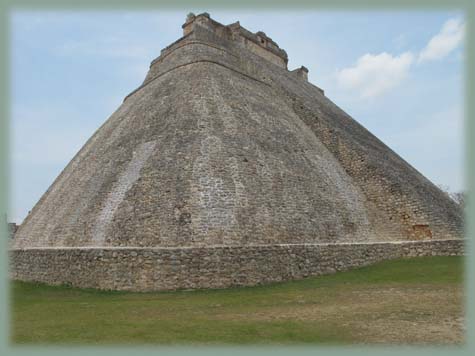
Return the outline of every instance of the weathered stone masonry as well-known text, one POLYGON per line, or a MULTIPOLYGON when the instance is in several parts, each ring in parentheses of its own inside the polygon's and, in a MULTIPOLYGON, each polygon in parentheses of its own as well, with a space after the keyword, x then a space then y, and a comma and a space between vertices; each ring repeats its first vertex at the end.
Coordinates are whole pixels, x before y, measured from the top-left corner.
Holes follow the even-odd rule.
POLYGON ((223 26, 205 14, 190 15, 183 26, 183 37, 162 50, 160 56, 152 61, 143 83, 126 97, 123 103, 86 143, 42 197, 19 228, 11 245, 11 273, 14 278, 52 283, 70 283, 76 286, 136 290, 220 287, 257 284, 331 272, 367 264, 388 258, 433 254, 440 255, 462 254, 463 213, 460 207, 426 178, 326 97, 323 90, 308 81, 308 68, 287 69, 288 54, 263 32, 251 33, 238 23, 223 26))
POLYGON ((76 287, 121 290, 143 291, 206 288, 222 288, 234 286, 249 286, 333 273, 367 265, 384 260, 405 257, 428 256, 458 256, 464 254, 464 242, 460 240, 449 240, 373 243, 278 245, 260 246, 184 248, 50 248, 17 250, 11 251, 12 277, 28 281, 36 281, 52 284, 69 284, 76 287))

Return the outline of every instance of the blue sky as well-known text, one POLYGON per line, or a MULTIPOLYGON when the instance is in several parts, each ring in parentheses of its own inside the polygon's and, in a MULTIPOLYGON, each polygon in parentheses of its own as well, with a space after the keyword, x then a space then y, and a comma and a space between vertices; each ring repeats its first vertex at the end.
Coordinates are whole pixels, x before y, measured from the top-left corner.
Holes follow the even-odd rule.
MULTIPOLYGON (((190 9, 196 14, 207 10, 216 21, 227 24, 240 20, 241 25, 254 32, 262 30, 288 52, 290 70, 303 65, 309 68, 309 81, 324 89, 327 96, 432 181, 460 192, 464 187, 463 123, 464 93, 464 18, 461 12, 410 12, 334 11, 277 12, 215 11, 208 9, 190 9)), ((150 62, 160 54, 160 50, 182 36, 181 27, 188 11, 122 12, 19 12, 13 12, 10 19, 11 95, 11 188, 9 221, 20 222, 84 143, 121 103, 124 97, 141 83, 145 76, 150 62)))

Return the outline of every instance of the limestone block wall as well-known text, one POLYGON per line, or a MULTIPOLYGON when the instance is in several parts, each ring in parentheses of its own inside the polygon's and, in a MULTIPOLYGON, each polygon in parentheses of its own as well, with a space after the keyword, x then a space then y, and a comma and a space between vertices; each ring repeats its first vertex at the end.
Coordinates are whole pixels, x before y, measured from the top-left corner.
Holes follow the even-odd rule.
POLYGON ((209 288, 223 288, 235 286, 248 286, 297 279, 312 276, 332 273, 372 264, 376 262, 389 259, 422 256, 455 256, 464 254, 464 241, 460 239, 449 240, 407 241, 372 243, 262 245, 233 247, 217 246, 213 247, 167 248, 46 248, 14 249, 10 251, 10 278, 17 280, 42 282, 55 285, 69 284, 75 287, 139 291, 209 288))
POLYGON ((462 211, 452 199, 446 199, 436 186, 387 147, 382 142, 353 120, 346 120, 337 115, 330 116, 307 107, 304 101, 296 99, 294 103, 294 109, 299 116, 311 129, 330 151, 363 191, 369 202, 375 204, 386 217, 373 220, 373 226, 379 226, 379 230, 384 231, 395 239, 404 238, 415 240, 431 238, 456 237, 463 236, 462 211), (408 185, 408 173, 410 173, 412 180, 408 185))
MULTIPOLYGON (((68 165, 32 210, 11 242, 14 248, 83 247, 163 248, 260 245, 329 243, 462 238, 463 213, 459 206, 401 158, 324 96, 322 90, 304 79, 305 68, 292 72, 243 47, 234 35, 240 26, 216 27, 219 31, 198 24, 182 38, 163 50, 160 57, 153 61, 144 83, 129 95, 121 106, 89 140, 68 165)), ((258 35, 264 42, 262 48, 273 43, 262 32, 258 35)), ((252 36, 240 30, 238 35, 252 36)))
POLYGON ((388 240, 408 240, 454 238, 463 236, 462 211, 436 187, 385 145, 323 96, 322 91, 296 75, 298 71, 289 72, 267 62, 265 66, 249 57, 249 53, 235 51, 231 42, 223 41, 210 32, 196 28, 188 40, 176 44, 170 48, 165 57, 153 64, 148 76, 149 80, 170 70, 170 63, 183 65, 199 55, 199 60, 225 65, 227 69, 246 74, 274 88, 281 86, 282 92, 277 91, 274 97, 279 97, 280 103, 289 105, 298 116, 334 156, 364 194, 367 199, 367 208, 370 213, 371 224, 379 237, 388 240), (169 63, 161 62, 166 57, 169 63))
POLYGON ((209 13, 204 13, 197 16, 190 14, 182 27, 184 38, 199 29, 205 29, 220 38, 229 41, 234 41, 244 48, 273 63, 281 67, 286 69, 288 60, 287 54, 284 50, 280 49, 278 45, 262 31, 253 33, 240 26, 239 22, 234 23, 226 26, 210 18, 209 13))

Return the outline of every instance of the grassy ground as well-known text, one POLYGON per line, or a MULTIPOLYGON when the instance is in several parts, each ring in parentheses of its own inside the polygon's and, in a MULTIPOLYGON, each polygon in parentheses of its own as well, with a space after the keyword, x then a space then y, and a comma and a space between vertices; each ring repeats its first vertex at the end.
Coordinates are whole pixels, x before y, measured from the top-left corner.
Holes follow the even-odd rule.
POLYGON ((389 261, 352 271, 265 286, 219 290, 185 291, 149 293, 110 292, 62 287, 52 287, 33 283, 13 282, 12 327, 13 343, 137 344, 163 343, 168 344, 230 344, 285 344, 308 343, 340 344, 355 343, 405 343, 446 344, 463 342, 463 259, 459 257, 428 257, 422 258, 389 261))

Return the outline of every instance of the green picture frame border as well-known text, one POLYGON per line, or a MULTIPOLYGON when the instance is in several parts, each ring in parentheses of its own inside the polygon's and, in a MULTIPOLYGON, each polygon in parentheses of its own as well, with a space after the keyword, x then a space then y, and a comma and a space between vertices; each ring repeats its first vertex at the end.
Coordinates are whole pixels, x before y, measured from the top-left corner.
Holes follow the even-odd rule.
POLYGON ((86 0, 82 1, 64 0, 0 0, 0 195, 0 213, 2 217, 6 216, 9 198, 9 167, 10 63, 10 50, 9 17, 13 10, 98 10, 102 11, 115 10, 134 10, 155 9, 192 11, 197 8, 228 9, 255 9, 260 11, 317 10, 330 10, 361 11, 383 10, 406 11, 460 10, 464 12, 466 21, 465 62, 465 178, 468 193, 467 206, 465 213, 467 246, 466 271, 466 315, 467 325, 466 344, 459 346, 371 346, 365 345, 339 346, 284 346, 194 347, 136 346, 65 346, 37 345, 32 346, 12 345, 10 341, 9 327, 10 323, 10 297, 8 274, 8 236, 6 223, 0 224, 0 355, 65 355, 74 355, 97 354, 114 356, 129 355, 133 352, 135 356, 148 355, 209 355, 258 354, 275 356, 284 355, 309 355, 322 354, 330 356, 351 354, 352 356, 367 355, 399 355, 403 354, 416 355, 475 355, 475 303, 469 301, 475 300, 475 269, 473 236, 475 232, 475 205, 473 199, 475 176, 475 100, 468 100, 475 97, 475 1, 471 0, 324 0, 317 1, 303 0, 286 1, 280 0, 258 2, 249 0, 242 0, 237 2, 210 0, 201 1, 183 0, 128 0, 86 0))

